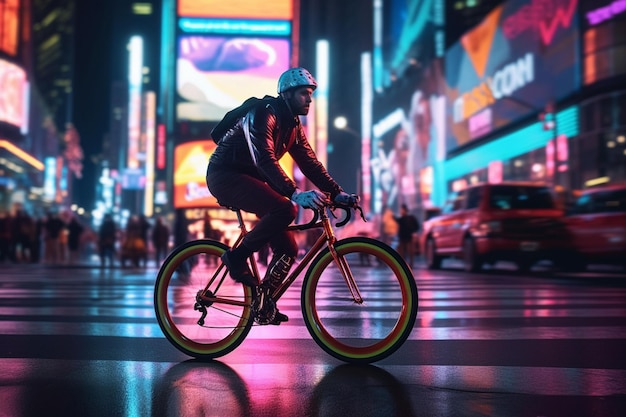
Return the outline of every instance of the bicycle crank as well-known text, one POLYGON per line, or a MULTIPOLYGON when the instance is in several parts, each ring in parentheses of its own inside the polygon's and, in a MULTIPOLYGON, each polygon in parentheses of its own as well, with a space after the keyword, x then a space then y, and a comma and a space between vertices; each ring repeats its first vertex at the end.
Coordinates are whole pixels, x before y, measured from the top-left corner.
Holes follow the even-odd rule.
POLYGON ((259 287, 254 301, 252 306, 254 314, 254 320, 260 325, 264 325, 273 324, 275 321, 277 310, 276 304, 272 298, 268 295, 269 289, 263 287, 259 287))

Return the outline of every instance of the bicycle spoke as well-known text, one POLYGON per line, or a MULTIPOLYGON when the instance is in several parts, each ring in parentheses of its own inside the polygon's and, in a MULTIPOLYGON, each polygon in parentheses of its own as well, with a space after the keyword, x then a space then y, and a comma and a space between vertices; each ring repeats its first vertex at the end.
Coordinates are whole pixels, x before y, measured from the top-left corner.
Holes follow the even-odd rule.
POLYGON ((155 307, 160 325, 168 339, 180 350, 195 357, 211 358, 220 356, 234 349, 245 337, 251 326, 250 307, 253 293, 223 274, 212 280, 216 275, 216 270, 221 263, 219 256, 224 250, 224 245, 216 246, 208 241, 196 241, 188 244, 171 255, 164 263, 157 280, 155 295, 155 307))
POLYGON ((356 362, 368 362, 386 357, 400 346, 408 336, 412 328, 417 312, 417 291, 413 278, 405 264, 389 247, 371 239, 352 238, 337 243, 336 248, 340 257, 352 274, 363 302, 355 302, 351 287, 347 285, 341 271, 333 260, 330 252, 318 258, 309 270, 303 290, 303 312, 308 328, 316 342, 332 355, 344 360, 356 362))

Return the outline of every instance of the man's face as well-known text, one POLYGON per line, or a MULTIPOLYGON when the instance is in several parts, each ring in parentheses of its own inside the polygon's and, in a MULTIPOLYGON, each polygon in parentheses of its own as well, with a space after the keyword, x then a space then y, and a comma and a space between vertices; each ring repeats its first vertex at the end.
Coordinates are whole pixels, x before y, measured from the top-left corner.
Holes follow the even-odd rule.
POLYGON ((288 101, 291 108, 295 115, 307 115, 309 111, 310 105, 312 101, 313 88, 309 87, 303 87, 292 90, 286 93, 286 97, 288 101))

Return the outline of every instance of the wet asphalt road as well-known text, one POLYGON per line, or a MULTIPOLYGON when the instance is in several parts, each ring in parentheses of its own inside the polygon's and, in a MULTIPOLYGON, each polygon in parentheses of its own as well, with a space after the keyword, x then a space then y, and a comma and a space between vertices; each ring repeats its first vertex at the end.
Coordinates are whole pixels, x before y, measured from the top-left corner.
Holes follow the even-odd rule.
POLYGON ((420 300, 418 319, 410 340, 391 357, 369 366, 344 364, 325 353, 312 341, 301 318, 297 285, 290 289, 278 305, 291 319, 281 326, 255 327, 240 348, 218 360, 203 363, 191 360, 167 343, 156 322, 152 302, 155 268, 102 270, 84 265, 77 267, 0 264, 0 417, 61 416, 222 416, 403 416, 626 416, 626 278, 623 274, 591 273, 569 276, 541 273, 522 276, 506 269, 478 275, 452 270, 433 272, 415 268, 420 300))

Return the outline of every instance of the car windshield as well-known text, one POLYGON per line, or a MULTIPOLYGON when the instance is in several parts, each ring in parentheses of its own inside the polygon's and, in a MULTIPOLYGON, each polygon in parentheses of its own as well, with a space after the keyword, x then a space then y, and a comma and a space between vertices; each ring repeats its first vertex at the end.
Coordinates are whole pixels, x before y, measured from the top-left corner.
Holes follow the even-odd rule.
POLYGON ((576 213, 601 213, 622 212, 626 212, 626 190, 606 190, 585 194, 578 199, 574 208, 576 213))
POLYGON ((491 208, 506 210, 517 209, 551 209, 555 208, 554 201, 551 193, 548 187, 524 186, 499 185, 491 187, 490 198, 490 204, 491 208))

